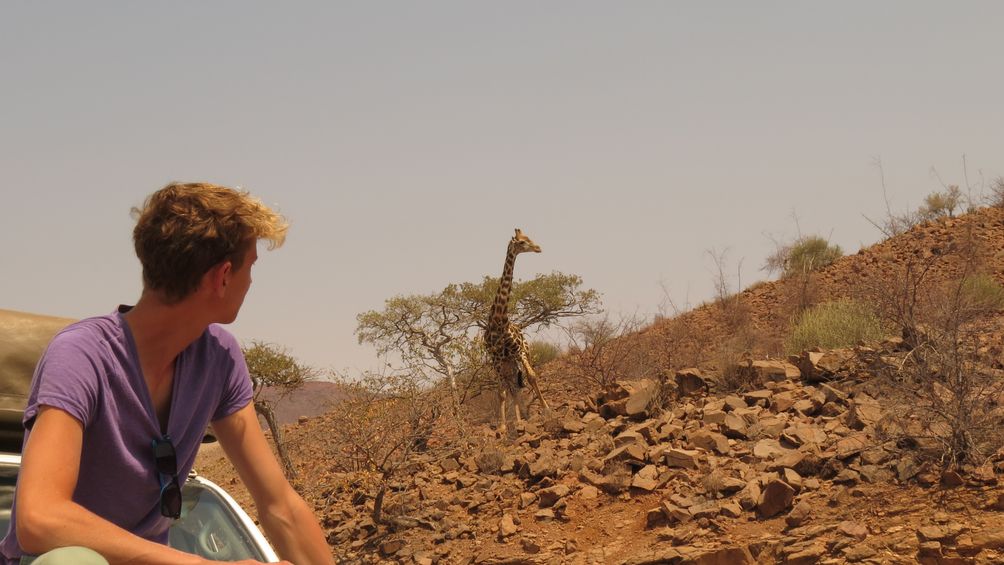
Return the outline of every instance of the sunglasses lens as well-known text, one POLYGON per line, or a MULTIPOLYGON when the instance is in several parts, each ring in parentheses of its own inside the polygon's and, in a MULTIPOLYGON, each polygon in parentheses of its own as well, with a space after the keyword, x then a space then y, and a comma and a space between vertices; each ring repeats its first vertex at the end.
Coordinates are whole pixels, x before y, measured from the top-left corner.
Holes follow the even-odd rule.
POLYGON ((181 490, 179 485, 177 479, 174 479, 165 485, 161 492, 161 511, 162 515, 168 517, 176 519, 180 517, 181 513, 182 501, 181 490))
POLYGON ((158 440, 154 442, 154 453, 156 465, 159 472, 166 475, 173 475, 177 473, 177 460, 174 448, 170 441, 164 440, 158 440))

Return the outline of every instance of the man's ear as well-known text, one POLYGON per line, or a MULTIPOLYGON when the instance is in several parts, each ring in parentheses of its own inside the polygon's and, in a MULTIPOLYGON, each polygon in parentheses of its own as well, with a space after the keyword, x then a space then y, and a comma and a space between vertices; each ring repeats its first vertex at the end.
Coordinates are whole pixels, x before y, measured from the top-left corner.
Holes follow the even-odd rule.
POLYGON ((212 267, 204 276, 204 283, 208 285, 213 295, 221 297, 224 296, 232 275, 233 267, 231 261, 227 260, 212 267))

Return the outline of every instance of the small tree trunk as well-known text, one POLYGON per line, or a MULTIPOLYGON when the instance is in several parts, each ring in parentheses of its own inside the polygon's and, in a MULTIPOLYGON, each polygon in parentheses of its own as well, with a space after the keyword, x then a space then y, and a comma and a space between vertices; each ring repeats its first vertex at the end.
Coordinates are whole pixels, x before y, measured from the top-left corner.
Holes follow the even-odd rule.
POLYGON ((456 383, 456 378, 452 366, 446 365, 447 376, 452 393, 456 397, 457 386, 456 383))
POLYGON ((379 490, 374 500, 374 506, 371 518, 375 524, 382 524, 383 522, 382 509, 387 487, 385 482, 382 482, 379 490))
POLYGON ((281 462, 288 480, 293 481, 297 476, 295 469, 286 449, 281 429, 276 419, 270 403, 263 401, 255 401, 254 406, 256 413, 264 417, 269 428, 281 462))

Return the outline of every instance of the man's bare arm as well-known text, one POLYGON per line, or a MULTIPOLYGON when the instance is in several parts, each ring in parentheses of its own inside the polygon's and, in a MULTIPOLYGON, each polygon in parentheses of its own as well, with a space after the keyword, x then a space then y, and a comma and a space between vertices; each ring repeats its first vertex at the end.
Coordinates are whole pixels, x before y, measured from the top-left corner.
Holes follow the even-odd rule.
POLYGON ((323 532, 311 509, 289 484, 262 432, 252 405, 248 405, 234 414, 213 423, 213 429, 221 445, 254 499, 260 521, 271 542, 275 545, 280 556, 299 565, 334 564, 333 558, 323 532))
POLYGON ((16 517, 18 541, 24 550, 33 554, 40 554, 59 547, 81 546, 93 549, 114 565, 122 563, 205 565, 210 562, 198 556, 185 553, 139 537, 99 517, 73 501, 72 496, 77 484, 83 433, 82 424, 66 412, 57 408, 43 406, 37 416, 24 451, 19 476, 16 517))

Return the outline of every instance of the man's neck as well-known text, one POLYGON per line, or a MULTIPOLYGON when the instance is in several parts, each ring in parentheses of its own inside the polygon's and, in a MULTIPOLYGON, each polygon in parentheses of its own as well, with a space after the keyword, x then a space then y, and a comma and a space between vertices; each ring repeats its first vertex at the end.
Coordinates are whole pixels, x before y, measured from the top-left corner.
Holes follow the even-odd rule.
POLYGON ((157 370, 169 366, 177 356, 203 333, 209 324, 194 301, 186 299, 176 304, 167 304, 154 294, 145 290, 138 303, 124 315, 134 338, 138 353, 144 365, 157 370))

